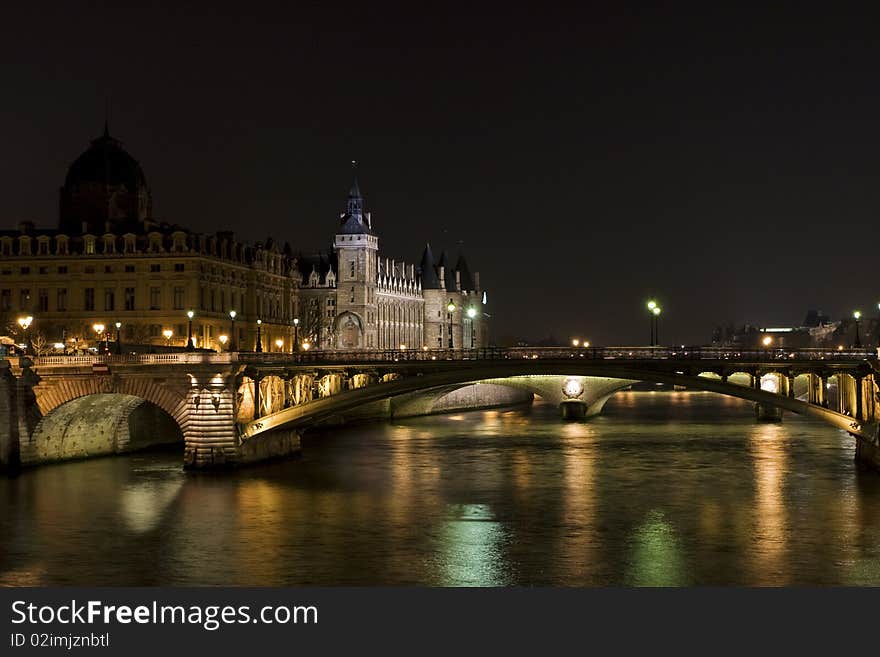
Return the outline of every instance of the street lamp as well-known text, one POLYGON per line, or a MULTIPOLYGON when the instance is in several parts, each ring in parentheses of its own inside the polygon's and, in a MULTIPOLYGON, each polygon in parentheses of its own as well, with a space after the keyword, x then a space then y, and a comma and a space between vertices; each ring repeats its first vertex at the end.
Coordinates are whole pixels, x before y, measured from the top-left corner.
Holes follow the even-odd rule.
POLYGON ((221 345, 221 351, 226 344, 228 339, 228 335, 222 334, 218 336, 218 340, 220 341, 221 345))
POLYGON ((580 344, 580 340, 576 338, 574 339, 572 339, 572 346, 574 347, 578 347, 580 344))
POLYGON ((650 299, 647 303, 647 308, 649 312, 650 324, 650 346, 655 346, 655 323, 654 310, 658 307, 656 301, 650 299))
POLYGON ((295 332, 292 348, 294 352, 299 350, 298 333, 298 327, 300 322, 299 318, 294 318, 293 321, 295 332))
MULTIPOLYGON (((101 341, 101 336, 105 330, 105 325, 101 323, 95 323, 92 328, 97 333, 97 339, 100 344, 101 341)), ((99 343, 99 352, 101 348, 99 343)))
POLYGON ((449 349, 454 349, 453 328, 453 314, 456 308, 454 303, 451 298, 447 305, 448 316, 447 314, 448 321, 448 345, 449 349))
POLYGON ((121 322, 115 322, 116 333, 116 337, 115 352, 117 355, 121 355, 121 322))
POLYGON ((302 347, 304 351, 308 351, 309 350, 311 346, 309 342, 308 341, 304 341, 302 345, 302 347))
POLYGON ((186 346, 187 351, 194 351, 194 342, 192 336, 192 322, 194 315, 194 311, 190 309, 187 313, 188 321, 188 338, 186 346))
POLYGON ((474 319, 477 314, 477 310, 472 306, 467 309, 467 315, 470 321, 471 349, 475 348, 475 326, 474 319))
POLYGON ((762 343, 764 347, 768 347, 772 344, 773 338, 770 336, 766 336, 762 339, 762 343))
POLYGON ((25 354, 30 354, 32 350, 29 337, 29 328, 33 320, 33 316, 27 315, 29 316, 23 316, 18 318, 17 322, 23 330, 25 335, 25 354))
POLYGON ((237 314, 235 310, 230 310, 229 314, 231 321, 230 339, 229 346, 229 351, 236 351, 235 328, 235 318, 237 314))
POLYGON ((860 325, 861 312, 857 310, 852 314, 855 320, 856 331, 855 340, 853 346, 854 348, 858 349, 862 347, 860 339, 859 325, 860 325))
POLYGON ((261 339, 261 326, 262 322, 261 318, 256 320, 257 326, 257 339, 256 341, 255 352, 261 352, 263 351, 261 339))
POLYGON ((275 344, 277 348, 278 353, 279 352, 283 351, 283 347, 284 343, 283 339, 279 338, 275 340, 275 344))
POLYGON ((652 309, 653 317, 653 331, 654 341, 656 345, 659 345, 659 317, 661 313, 662 309, 659 305, 655 305, 652 309))
POLYGON ((166 346, 170 346, 170 341, 173 334, 173 331, 170 329, 167 329, 163 330, 163 336, 164 336, 166 340, 166 346))

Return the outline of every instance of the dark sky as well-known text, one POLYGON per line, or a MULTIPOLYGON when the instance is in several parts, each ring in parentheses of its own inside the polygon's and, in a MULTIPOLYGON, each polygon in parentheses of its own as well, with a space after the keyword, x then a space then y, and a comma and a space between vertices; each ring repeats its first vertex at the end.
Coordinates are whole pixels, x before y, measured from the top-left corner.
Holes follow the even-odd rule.
POLYGON ((5 7, 0 36, 0 221, 9 228, 22 218, 53 226, 57 220, 57 190, 70 163, 103 128, 105 98, 110 96, 110 130, 142 164, 151 186, 156 217, 203 231, 228 228, 251 240, 272 236, 307 251, 328 245, 351 180, 350 160, 358 159, 361 186, 385 255, 415 263, 426 240, 439 252, 462 248, 488 290, 496 335, 580 337, 604 344, 647 343, 646 299, 655 295, 663 304, 662 341, 703 342, 721 321, 791 326, 813 307, 838 318, 856 308, 875 315, 880 292, 875 281, 876 221, 880 207, 880 61, 874 20, 793 11, 628 9, 618 2, 584 3, 578 10, 534 2, 532 10, 432 3, 239 3, 232 8, 176 2, 132 10, 98 2, 53 4, 30 2, 5 7))

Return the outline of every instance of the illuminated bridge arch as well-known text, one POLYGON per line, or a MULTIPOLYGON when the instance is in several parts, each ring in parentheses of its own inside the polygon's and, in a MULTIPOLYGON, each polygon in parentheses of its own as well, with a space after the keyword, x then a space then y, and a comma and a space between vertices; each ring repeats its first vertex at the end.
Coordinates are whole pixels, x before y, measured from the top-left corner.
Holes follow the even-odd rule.
POLYGON ((286 409, 244 424, 241 428, 242 438, 247 439, 279 427, 297 428, 345 412, 364 404, 415 392, 484 381, 527 375, 586 376, 623 380, 621 387, 635 381, 643 381, 719 393, 813 417, 860 437, 873 438, 877 432, 875 425, 806 401, 708 377, 636 366, 626 362, 560 360, 522 361, 521 360, 475 361, 472 367, 450 367, 444 370, 427 370, 390 381, 340 393, 336 395, 286 409))

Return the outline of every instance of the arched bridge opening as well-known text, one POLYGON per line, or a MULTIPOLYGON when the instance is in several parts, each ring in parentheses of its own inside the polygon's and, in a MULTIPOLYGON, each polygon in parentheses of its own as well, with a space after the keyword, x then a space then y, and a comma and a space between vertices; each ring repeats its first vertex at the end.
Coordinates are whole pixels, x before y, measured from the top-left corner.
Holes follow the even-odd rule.
POLYGON ((484 381, 526 376, 594 377, 617 382, 603 394, 602 403, 616 391, 638 381, 654 382, 685 388, 719 393, 813 417, 858 436, 873 438, 876 434, 877 425, 860 417, 796 398, 793 393, 784 395, 761 389, 759 376, 748 386, 730 382, 724 376, 717 379, 690 373, 665 371, 634 367, 625 363, 620 364, 594 363, 530 363, 525 367, 515 361, 502 361, 491 363, 483 363, 470 367, 450 368, 445 371, 423 372, 356 389, 342 391, 335 395, 313 400, 303 405, 284 409, 270 415, 256 419, 241 426, 241 436, 245 440, 280 427, 293 428, 306 426, 334 414, 338 414, 363 404, 410 393, 484 381))
POLYGON ((118 454, 140 450, 164 444, 183 443, 183 431, 172 416, 157 405, 137 396, 115 393, 96 393, 75 398, 56 407, 41 419, 22 446, 21 455, 23 465, 118 454))

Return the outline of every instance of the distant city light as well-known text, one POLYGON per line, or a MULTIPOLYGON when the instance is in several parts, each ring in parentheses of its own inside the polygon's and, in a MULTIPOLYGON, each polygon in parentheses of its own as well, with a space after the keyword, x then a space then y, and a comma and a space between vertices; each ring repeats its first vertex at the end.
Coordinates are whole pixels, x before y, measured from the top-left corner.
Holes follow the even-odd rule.
POLYGON ((773 338, 769 336, 765 336, 762 340, 762 343, 765 347, 770 345, 772 343, 773 339, 773 338))
POLYGON ((572 346, 577 347, 579 346, 580 342, 580 340, 576 338, 574 339, 572 339, 572 346))

